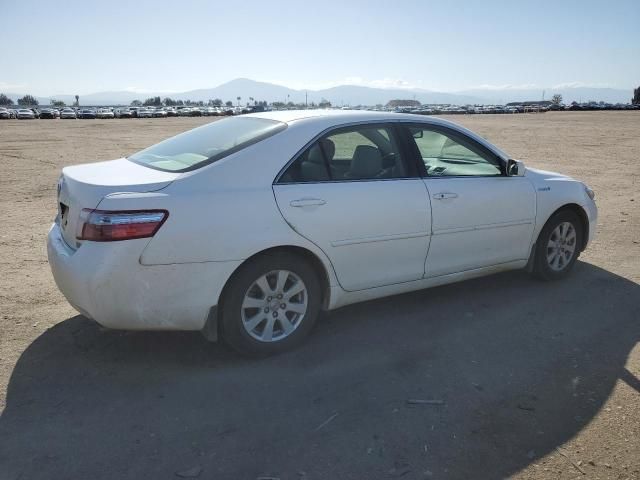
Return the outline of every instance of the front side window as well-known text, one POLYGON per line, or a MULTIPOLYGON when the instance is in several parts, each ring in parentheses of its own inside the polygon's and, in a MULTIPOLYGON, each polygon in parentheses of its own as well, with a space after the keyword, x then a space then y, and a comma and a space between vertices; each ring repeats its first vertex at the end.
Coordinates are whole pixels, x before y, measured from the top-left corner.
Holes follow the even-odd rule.
POLYGON ((418 127, 410 127, 410 133, 414 140, 426 169, 428 176, 492 176, 501 175, 502 171, 498 162, 491 159, 476 148, 471 141, 466 141, 461 137, 446 134, 442 132, 418 127))
POLYGON ((216 121, 168 139, 128 157, 133 162, 152 168, 165 171, 176 172, 192 170, 213 162, 238 151, 246 147, 271 136, 285 129, 287 124, 281 122, 262 118, 242 117, 236 117, 216 121))
POLYGON ((281 177, 279 183, 370 180, 401 178, 407 177, 406 168, 393 133, 388 127, 360 126, 358 127, 343 128, 328 134, 313 144, 291 164, 281 177))

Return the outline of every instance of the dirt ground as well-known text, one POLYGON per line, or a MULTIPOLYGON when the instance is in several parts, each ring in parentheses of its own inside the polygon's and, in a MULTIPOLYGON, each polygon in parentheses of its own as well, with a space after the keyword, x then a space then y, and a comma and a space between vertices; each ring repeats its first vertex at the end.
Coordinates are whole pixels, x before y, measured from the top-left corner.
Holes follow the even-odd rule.
POLYGON ((302 479, 549 478, 640 479, 640 128, 640 112, 561 112, 548 114, 460 116, 450 118, 478 132, 527 165, 567 173, 592 186, 600 210, 598 236, 578 262, 572 276, 558 283, 540 283, 519 271, 347 307, 324 316, 305 345, 296 351, 261 361, 243 359, 219 344, 207 344, 198 333, 129 333, 103 330, 71 309, 54 285, 46 259, 45 236, 55 214, 56 179, 62 166, 119 157, 213 119, 198 118, 62 121, 0 121, 0 470, 0 479, 167 479, 183 477, 214 479, 302 479), (407 399, 438 399, 438 405, 409 405, 407 399))

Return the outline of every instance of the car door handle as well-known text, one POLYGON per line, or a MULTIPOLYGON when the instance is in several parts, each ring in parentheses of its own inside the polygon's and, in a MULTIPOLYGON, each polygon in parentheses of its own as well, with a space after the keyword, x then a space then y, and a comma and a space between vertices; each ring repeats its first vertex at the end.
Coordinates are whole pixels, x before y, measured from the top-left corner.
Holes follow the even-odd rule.
POLYGON ((290 206, 295 207, 318 206, 323 205, 327 202, 325 200, 316 198, 304 198, 300 199, 290 201, 290 206))
POLYGON ((442 193, 437 193, 433 195, 433 198, 439 200, 455 198, 459 197, 456 193, 448 192, 440 192, 442 193))

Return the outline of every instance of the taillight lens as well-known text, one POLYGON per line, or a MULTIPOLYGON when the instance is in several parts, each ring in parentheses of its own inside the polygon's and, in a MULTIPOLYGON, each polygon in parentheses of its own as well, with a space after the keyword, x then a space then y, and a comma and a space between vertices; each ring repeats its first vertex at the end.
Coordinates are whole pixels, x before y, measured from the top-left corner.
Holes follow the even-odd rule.
POLYGON ((169 214, 167 210, 127 211, 109 211, 82 209, 80 228, 77 236, 78 240, 84 240, 101 242, 126 240, 152 237, 167 219, 169 214))

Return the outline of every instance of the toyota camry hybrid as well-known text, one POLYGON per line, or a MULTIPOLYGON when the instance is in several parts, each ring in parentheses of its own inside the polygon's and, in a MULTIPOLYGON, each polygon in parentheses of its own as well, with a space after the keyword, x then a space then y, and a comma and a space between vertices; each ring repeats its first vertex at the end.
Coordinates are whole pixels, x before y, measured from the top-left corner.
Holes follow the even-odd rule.
POLYGON ((58 184, 58 214, 48 236, 48 257, 55 281, 72 306, 82 314, 108 328, 148 330, 201 330, 210 341, 220 337, 242 352, 262 355, 282 351, 300 342, 311 330, 320 310, 331 310, 344 305, 514 269, 527 269, 541 279, 552 280, 566 276, 595 233, 597 211, 592 190, 580 181, 555 173, 528 168, 479 136, 449 121, 416 115, 352 111, 287 111, 258 113, 216 121, 174 137, 123 159, 64 168, 58 184))

